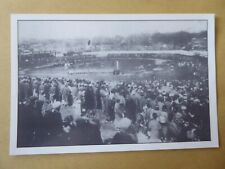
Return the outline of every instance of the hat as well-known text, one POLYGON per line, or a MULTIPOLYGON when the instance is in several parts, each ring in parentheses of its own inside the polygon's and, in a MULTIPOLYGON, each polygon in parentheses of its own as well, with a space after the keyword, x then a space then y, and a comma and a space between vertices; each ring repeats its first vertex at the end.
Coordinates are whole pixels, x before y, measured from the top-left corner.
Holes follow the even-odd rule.
POLYGON ((174 93, 170 93, 169 96, 172 97, 174 96, 174 93))
POLYGON ((161 115, 160 117, 159 115, 159 122, 163 124, 166 123, 166 117, 161 115))
POLYGON ((114 123, 115 127, 122 129, 126 129, 129 128, 130 124, 131 126, 131 120, 127 118, 123 118, 119 120, 115 120, 114 123))
POLYGON ((55 109, 61 106, 61 103, 58 101, 56 101, 52 104, 52 108, 55 109))
POLYGON ((163 90, 162 93, 162 95, 166 95, 166 91, 163 90))
POLYGON ((188 108, 184 105, 182 105, 181 108, 182 110, 186 110, 188 108))
POLYGON ((195 104, 196 103, 199 103, 201 101, 198 99, 194 99, 195 104))
POLYGON ((182 118, 182 114, 178 112, 175 114, 175 118, 178 119, 182 118))

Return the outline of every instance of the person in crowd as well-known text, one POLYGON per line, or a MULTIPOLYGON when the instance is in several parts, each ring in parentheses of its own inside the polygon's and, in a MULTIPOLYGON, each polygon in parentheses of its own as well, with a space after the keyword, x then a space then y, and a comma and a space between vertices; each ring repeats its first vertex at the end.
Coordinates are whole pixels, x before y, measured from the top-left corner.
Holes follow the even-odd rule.
POLYGON ((68 81, 66 82, 65 83, 64 87, 63 85, 61 89, 62 97, 62 101, 66 104, 68 104, 68 97, 71 93, 71 92, 68 85, 68 81))
POLYGON ((149 132, 150 142, 162 142, 161 139, 161 125, 157 118, 158 118, 158 117, 157 113, 153 113, 153 118, 150 122, 149 120, 148 126, 149 132))
POLYGON ((129 95, 127 95, 125 107, 126 113, 126 117, 128 117, 134 124, 136 121, 137 115, 137 111, 136 113, 137 108, 136 105, 137 107, 135 100, 129 95))

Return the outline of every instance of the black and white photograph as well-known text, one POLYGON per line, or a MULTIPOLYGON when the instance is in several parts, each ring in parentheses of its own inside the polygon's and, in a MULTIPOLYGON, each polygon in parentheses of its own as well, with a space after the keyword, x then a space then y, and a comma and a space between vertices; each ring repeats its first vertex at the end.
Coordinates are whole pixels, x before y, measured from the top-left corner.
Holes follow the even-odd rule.
POLYGON ((35 154, 76 153, 150 150, 200 148, 219 147, 218 136, 216 98, 215 46, 214 15, 210 14, 83 14, 17 14, 13 14, 11 18, 11 102, 10 155, 35 154))

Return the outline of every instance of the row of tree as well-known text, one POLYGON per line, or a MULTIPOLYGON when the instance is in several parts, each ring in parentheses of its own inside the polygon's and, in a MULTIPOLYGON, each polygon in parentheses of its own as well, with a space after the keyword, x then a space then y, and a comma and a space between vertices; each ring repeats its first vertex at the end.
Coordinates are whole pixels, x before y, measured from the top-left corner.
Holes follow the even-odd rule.
POLYGON ((105 45, 120 46, 129 45, 127 46, 135 45, 146 46, 150 46, 157 43, 167 44, 171 44, 177 46, 184 46, 191 42, 194 39, 192 38, 199 39, 205 39, 206 42, 207 40, 207 33, 208 32, 204 31, 197 33, 192 33, 181 31, 180 32, 170 33, 159 33, 151 34, 145 33, 132 35, 125 37, 121 36, 109 37, 98 37, 93 39, 92 41, 92 45, 105 45))

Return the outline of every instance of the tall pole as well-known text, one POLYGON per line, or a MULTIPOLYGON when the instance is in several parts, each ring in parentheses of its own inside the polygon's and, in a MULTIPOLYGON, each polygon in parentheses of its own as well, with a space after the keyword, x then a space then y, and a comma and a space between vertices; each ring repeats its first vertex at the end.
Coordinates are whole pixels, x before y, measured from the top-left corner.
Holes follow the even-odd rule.
POLYGON ((119 61, 117 59, 116 64, 116 70, 119 70, 119 61))

